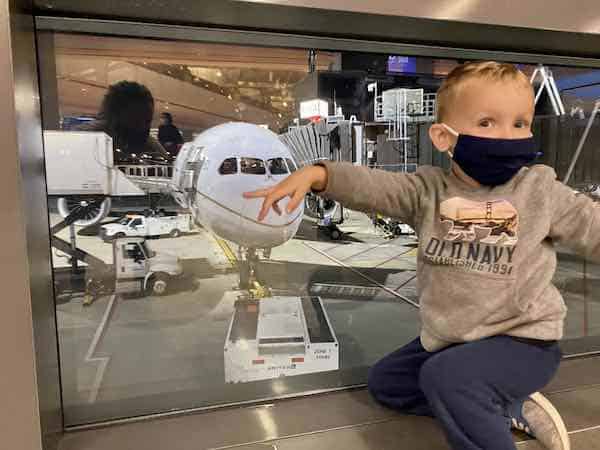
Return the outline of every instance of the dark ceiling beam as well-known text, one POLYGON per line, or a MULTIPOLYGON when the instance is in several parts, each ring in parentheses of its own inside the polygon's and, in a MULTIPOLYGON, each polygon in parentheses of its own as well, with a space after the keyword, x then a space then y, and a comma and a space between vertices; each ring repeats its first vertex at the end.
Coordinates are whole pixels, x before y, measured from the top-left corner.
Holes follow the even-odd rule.
POLYGON ((506 26, 348 12, 290 6, 215 0, 156 0, 152 1, 126 0, 87 0, 83 3, 70 0, 35 0, 36 13, 40 15, 83 18, 94 18, 209 27, 242 30, 265 31, 315 36, 384 41, 400 43, 510 52, 529 53, 600 59, 600 34, 592 34, 544 30, 506 26))

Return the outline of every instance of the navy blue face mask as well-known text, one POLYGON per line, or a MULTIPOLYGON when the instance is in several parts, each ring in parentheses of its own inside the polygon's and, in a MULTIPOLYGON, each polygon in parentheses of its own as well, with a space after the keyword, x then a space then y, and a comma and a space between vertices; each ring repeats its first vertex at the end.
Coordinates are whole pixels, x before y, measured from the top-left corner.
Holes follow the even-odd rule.
POLYGON ((460 134, 447 125, 442 124, 448 131, 458 137, 453 153, 449 152, 453 159, 467 175, 485 186, 497 186, 507 182, 523 167, 533 162, 540 153, 535 150, 535 143, 533 137, 518 139, 505 139, 480 137, 460 134))

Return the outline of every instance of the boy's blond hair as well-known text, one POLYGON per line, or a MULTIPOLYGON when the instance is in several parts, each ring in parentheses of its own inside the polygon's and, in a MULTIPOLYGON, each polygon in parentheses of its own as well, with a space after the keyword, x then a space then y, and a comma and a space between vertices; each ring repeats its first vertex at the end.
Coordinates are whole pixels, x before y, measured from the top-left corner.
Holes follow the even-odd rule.
POLYGON ((518 69, 513 64, 490 61, 481 61, 479 62, 471 62, 460 65, 454 68, 448 75, 437 92, 436 111, 436 122, 441 123, 447 116, 452 104, 455 100, 460 87, 467 80, 476 78, 480 78, 488 79, 493 81, 510 80, 521 82, 527 87, 533 91, 531 84, 525 74, 518 69))

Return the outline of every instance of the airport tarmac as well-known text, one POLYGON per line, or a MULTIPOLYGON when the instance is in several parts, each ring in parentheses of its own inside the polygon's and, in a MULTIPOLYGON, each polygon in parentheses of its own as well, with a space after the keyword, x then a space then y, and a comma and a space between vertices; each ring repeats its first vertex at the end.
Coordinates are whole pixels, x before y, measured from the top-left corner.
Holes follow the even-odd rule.
MULTIPOLYGON (((339 342, 340 370, 243 384, 224 383, 223 350, 235 300, 240 293, 237 287, 239 279, 232 256, 238 252, 233 244, 224 242, 202 229, 183 237, 151 240, 154 251, 178 254, 183 263, 187 277, 163 297, 103 295, 89 306, 83 306, 82 292, 70 292, 56 296, 66 423, 72 425, 172 410, 229 404, 362 384, 366 381, 368 367, 377 360, 415 337, 419 330, 416 288, 416 240, 412 235, 389 238, 374 228, 367 215, 350 211, 341 229, 345 236, 339 241, 330 241, 317 229, 313 220, 306 218, 294 239, 272 251, 270 259, 257 267, 258 277, 278 295, 319 295, 322 299, 339 342)), ((600 278, 598 266, 588 266, 588 293, 583 294, 581 260, 561 256, 556 278, 570 309, 564 337, 575 338, 588 334, 600 334, 600 299, 592 297, 589 283, 600 278)), ((79 234, 76 239, 79 246, 110 264, 113 248, 96 237, 79 234)), ((53 251, 56 267, 69 267, 68 261, 53 251)), ((68 230, 63 230, 61 237, 68 240, 68 230)))

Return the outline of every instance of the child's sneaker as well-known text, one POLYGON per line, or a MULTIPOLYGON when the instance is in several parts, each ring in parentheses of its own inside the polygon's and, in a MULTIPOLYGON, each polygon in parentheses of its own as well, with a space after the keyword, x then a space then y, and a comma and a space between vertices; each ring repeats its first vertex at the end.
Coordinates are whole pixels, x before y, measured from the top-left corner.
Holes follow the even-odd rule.
POLYGON ((508 412, 512 427, 525 432, 535 438, 542 444, 545 449, 552 450, 570 450, 570 443, 567 431, 561 416, 551 402, 540 393, 537 392, 532 394, 522 403, 517 403, 510 406, 508 412))

